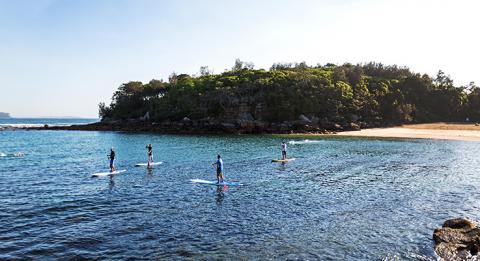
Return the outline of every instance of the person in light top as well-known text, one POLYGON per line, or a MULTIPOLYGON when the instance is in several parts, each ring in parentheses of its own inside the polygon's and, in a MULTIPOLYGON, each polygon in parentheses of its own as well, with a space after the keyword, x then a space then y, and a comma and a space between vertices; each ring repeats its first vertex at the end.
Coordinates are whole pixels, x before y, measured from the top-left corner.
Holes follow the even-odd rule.
POLYGON ((287 145, 284 140, 282 143, 282 160, 286 160, 287 158, 287 145))
POLYGON ((219 183, 224 181, 223 176, 223 160, 222 160, 220 155, 217 155, 217 161, 215 163, 211 164, 216 167, 217 181, 219 183))

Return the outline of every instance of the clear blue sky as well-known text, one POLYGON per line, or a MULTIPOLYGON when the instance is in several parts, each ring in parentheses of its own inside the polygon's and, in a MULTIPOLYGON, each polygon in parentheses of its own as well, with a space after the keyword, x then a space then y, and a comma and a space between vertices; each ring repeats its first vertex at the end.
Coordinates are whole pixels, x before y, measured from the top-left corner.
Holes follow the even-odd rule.
POLYGON ((269 68, 273 62, 305 62, 312 64, 332 62, 339 64, 346 62, 356 63, 374 61, 390 64, 405 65, 418 72, 434 75, 440 68, 450 75, 458 85, 468 84, 471 80, 480 83, 479 61, 480 57, 480 43, 478 13, 480 6, 475 0, 442 1, 416 0, 381 1, 371 0, 255 0, 211 0, 175 0, 169 1, 127 0, 0 0, 0 110, 19 117, 36 116, 71 116, 96 117, 98 102, 109 102, 113 92, 121 83, 134 80, 166 79, 171 72, 195 74, 203 64, 220 73, 231 66, 236 58, 254 63, 256 68, 269 68))

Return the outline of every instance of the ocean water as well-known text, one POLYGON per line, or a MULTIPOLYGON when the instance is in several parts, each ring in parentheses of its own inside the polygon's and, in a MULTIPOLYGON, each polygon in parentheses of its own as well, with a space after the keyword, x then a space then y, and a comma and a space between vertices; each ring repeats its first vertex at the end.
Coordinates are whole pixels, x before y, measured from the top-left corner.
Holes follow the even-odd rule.
POLYGON ((341 138, 292 138, 272 136, 190 136, 78 131, 0 131, 0 166, 0 259, 120 259, 221 260, 434 260, 432 231, 450 217, 465 217, 478 220, 480 213, 480 180, 478 172, 480 147, 478 142, 415 140, 384 140, 341 138), (212 165, 218 152, 224 159, 226 180, 243 182, 240 187, 220 187, 190 183, 190 179, 216 179, 212 165), (111 178, 91 178, 91 173, 109 170, 107 155, 111 146, 116 148, 118 169, 128 170, 111 178), (153 170, 133 167, 137 163, 146 162, 145 145, 153 143, 155 161, 165 162, 153 170), (271 159, 280 157, 280 143, 283 139, 289 143, 289 156, 297 159, 286 164, 272 163, 271 159), (24 156, 13 156, 22 151, 24 156))
POLYGON ((96 122, 100 119, 86 118, 0 118, 0 127, 42 127, 46 124, 50 126, 64 126, 82 124, 86 124, 96 122))

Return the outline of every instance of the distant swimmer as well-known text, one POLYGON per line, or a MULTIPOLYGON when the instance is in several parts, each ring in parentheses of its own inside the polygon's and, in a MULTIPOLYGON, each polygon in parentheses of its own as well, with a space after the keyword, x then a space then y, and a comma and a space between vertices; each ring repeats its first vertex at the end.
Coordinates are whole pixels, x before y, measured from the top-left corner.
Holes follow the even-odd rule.
POLYGON ((286 160, 287 158, 287 145, 284 140, 282 143, 282 160, 286 160))
POLYGON ((114 163, 115 157, 115 152, 113 147, 112 147, 109 155, 108 156, 110 160, 110 171, 113 172, 116 170, 114 163))
POLYGON ((152 144, 150 144, 146 146, 147 151, 148 155, 147 169, 148 168, 150 168, 152 162, 152 164, 154 163, 153 158, 153 151, 152 144))
POLYGON ((223 160, 222 160, 220 155, 217 155, 217 161, 211 165, 216 166, 217 181, 218 183, 222 182, 222 183, 224 182, 223 175, 223 169, 224 171, 223 164, 223 160))

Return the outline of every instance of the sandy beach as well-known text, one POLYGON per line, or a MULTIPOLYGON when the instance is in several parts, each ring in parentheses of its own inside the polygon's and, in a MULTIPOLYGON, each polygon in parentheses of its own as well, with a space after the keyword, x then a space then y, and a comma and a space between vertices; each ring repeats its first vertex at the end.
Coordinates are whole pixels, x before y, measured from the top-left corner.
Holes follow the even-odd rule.
POLYGON ((340 136, 365 137, 399 138, 431 139, 457 140, 472 141, 480 141, 480 127, 472 123, 442 123, 415 124, 405 125, 396 127, 384 128, 378 128, 366 129, 358 131, 348 131, 334 134, 340 136))

